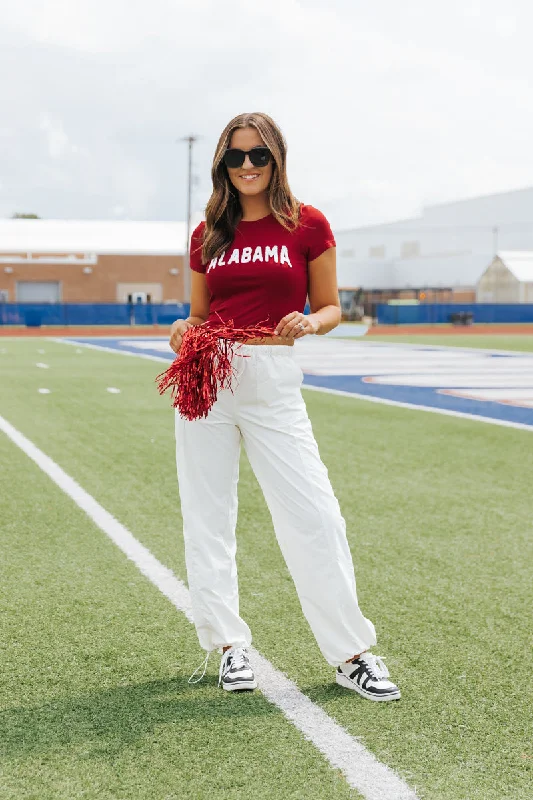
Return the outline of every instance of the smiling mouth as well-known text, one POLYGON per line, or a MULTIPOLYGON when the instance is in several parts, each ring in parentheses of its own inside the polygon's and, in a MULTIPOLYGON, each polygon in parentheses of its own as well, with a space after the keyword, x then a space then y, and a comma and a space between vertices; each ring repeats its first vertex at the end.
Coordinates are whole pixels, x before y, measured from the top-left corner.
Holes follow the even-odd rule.
POLYGON ((244 174, 239 177, 247 182, 250 182, 260 177, 260 173, 255 173, 253 174, 244 174))

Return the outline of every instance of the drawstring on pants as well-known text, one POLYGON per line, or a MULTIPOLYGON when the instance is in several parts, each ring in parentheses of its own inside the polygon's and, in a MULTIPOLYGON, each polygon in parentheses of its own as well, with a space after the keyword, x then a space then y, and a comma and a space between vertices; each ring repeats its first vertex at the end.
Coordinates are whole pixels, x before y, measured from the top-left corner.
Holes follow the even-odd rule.
POLYGON ((207 651, 206 657, 203 661, 195 670, 189 678, 188 681, 189 684, 195 684, 201 681, 205 675, 206 672, 211 651, 207 651), (203 666, 203 670, 199 678, 192 680, 195 676, 202 668, 203 666))

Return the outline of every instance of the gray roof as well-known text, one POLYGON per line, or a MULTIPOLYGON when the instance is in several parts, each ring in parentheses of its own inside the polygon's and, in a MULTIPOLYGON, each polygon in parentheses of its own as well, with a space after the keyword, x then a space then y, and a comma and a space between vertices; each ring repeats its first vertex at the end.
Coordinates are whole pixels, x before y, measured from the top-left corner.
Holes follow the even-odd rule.
POLYGON ((116 254, 182 255, 185 251, 186 226, 184 222, 151 221, 69 220, 50 220, 0 219, 0 254, 32 253, 53 254, 79 253, 116 254))

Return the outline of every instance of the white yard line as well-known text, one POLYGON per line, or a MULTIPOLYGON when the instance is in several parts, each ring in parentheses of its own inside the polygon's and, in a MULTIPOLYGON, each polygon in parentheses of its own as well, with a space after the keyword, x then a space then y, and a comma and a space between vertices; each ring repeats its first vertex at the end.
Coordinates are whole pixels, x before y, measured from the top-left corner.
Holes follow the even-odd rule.
MULTIPOLYGON (((417 800, 417 794, 389 768, 380 762, 359 742, 300 691, 297 686, 254 649, 250 648, 261 691, 325 757, 332 766, 341 770, 350 786, 360 792, 366 800, 417 800)), ((47 474, 56 485, 65 492, 122 551, 155 586, 192 622, 191 604, 188 590, 182 581, 160 562, 118 521, 57 464, 0 415, 0 430, 47 474)), ((354 697, 347 697, 347 702, 366 702, 354 697)))
MULTIPOLYGON (((356 393, 316 386, 304 383, 302 389, 331 394, 375 403, 440 414, 477 422, 481 422, 533 432, 533 426, 525 424, 456 411, 409 403, 371 396, 366 394, 356 393)), ((51 338, 50 340, 59 343, 99 350, 107 352, 151 360, 170 364, 169 359, 144 353, 134 353, 105 346, 66 340, 59 338, 51 338)))

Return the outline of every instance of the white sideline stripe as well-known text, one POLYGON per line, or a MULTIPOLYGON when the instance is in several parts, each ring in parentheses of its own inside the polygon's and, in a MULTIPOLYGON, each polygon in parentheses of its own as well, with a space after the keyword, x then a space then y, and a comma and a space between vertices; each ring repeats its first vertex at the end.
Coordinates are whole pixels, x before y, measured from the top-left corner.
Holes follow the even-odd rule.
MULTIPOLYGON (((254 649, 250 648, 262 692, 326 758, 330 764, 343 772, 349 785, 360 792, 368 800, 417 800, 417 794, 389 768, 381 763, 359 742, 300 691, 295 684, 286 677, 254 649)), ((193 623, 189 592, 183 582, 161 563, 118 521, 60 467, 0 415, 0 429, 64 491, 123 552, 154 585, 193 623)))
MULTIPOLYGON (((429 412, 491 424, 533 432, 533 426, 522 423, 513 422, 490 417, 485 417, 467 413, 404 402, 362 394, 316 386, 304 383, 302 389, 347 397, 376 403, 429 412)), ((64 344, 81 346, 93 349, 161 362, 170 364, 169 359, 144 353, 134 353, 105 346, 83 343, 50 337, 51 341, 64 344)))
POLYGON ((398 401, 370 396, 360 393, 355 393, 323 387, 313 386, 315 385, 304 384, 302 388, 309 390, 364 400, 376 403, 435 413, 439 413, 444 415, 467 419, 472 421, 481 422, 519 429, 533 432, 533 425, 524 424, 495 418, 455 411, 447 409, 440 409, 417 404, 398 401))

